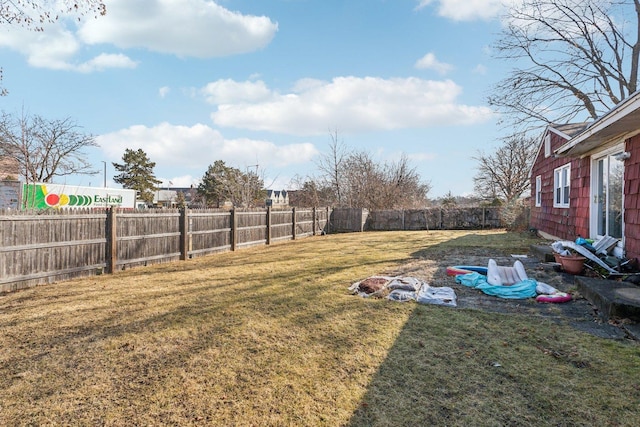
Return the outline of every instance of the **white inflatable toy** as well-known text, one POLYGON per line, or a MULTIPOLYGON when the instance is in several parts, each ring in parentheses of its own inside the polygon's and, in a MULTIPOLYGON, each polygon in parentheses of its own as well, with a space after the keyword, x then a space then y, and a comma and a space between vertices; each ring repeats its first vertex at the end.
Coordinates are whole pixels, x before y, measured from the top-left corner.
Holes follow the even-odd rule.
POLYGON ((495 260, 490 259, 488 263, 487 276, 487 282, 492 285, 497 286, 509 286, 523 281, 529 279, 522 263, 518 260, 514 261, 513 267, 508 267, 498 266, 495 260))

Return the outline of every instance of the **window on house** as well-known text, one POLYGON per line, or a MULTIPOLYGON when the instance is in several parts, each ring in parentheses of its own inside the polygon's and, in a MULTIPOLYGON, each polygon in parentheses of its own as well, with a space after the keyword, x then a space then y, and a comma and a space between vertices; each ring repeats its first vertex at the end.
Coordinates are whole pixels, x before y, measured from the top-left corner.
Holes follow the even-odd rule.
POLYGON ((535 206, 540 208, 541 204, 542 193, 541 188, 541 176, 536 176, 535 187, 535 206))
POLYGON ((544 144, 544 150, 545 156, 546 158, 550 157, 551 153, 551 135, 552 134, 548 133, 545 135, 544 144))
POLYGON ((564 208, 569 207, 570 170, 570 163, 554 170, 554 207, 560 207, 564 208))

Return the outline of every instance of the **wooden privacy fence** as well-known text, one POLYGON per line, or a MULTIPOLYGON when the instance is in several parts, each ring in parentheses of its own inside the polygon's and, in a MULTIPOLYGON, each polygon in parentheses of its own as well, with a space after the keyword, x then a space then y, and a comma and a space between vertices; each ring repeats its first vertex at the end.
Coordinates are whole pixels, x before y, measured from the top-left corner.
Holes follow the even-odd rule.
MULTIPOLYGON (((465 229, 506 227, 501 208, 474 208, 395 210, 369 211, 365 209, 334 208, 231 210, 140 210, 136 211, 110 210, 78 211, 74 210, 34 212, 0 211, 0 292, 12 291, 30 286, 94 274, 109 273, 129 267, 180 260, 257 245, 268 245, 274 242, 333 232, 351 232, 393 230, 465 229)), ((526 223, 528 215, 521 215, 526 223)))
MULTIPOLYGON (((370 211, 358 208, 334 208, 331 213, 331 232, 389 231, 394 230, 410 230, 475 229, 512 227, 518 218, 505 218, 505 209, 500 207, 470 207, 452 208, 435 207, 431 208, 398 210, 376 210, 370 211)), ((528 208, 518 207, 516 217, 523 216, 528 225, 528 208)))
POLYGON ((127 211, 119 210, 79 211, 75 210, 35 212, 0 211, 0 291, 5 292, 40 284, 106 272, 110 273, 128 267, 180 260, 257 245, 267 245, 280 240, 288 240, 328 233, 330 210, 325 208, 274 210, 268 208, 248 211, 194 210, 157 210, 127 211))

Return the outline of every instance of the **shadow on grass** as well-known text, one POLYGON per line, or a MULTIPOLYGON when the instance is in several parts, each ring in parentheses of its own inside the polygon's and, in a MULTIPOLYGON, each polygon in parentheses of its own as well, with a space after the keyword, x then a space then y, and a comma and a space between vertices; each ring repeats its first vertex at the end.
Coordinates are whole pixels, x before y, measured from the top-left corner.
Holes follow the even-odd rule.
POLYGON ((314 242, 275 246, 266 251, 241 251, 190 263, 167 264, 37 288, 8 296, 0 313, 0 325, 5 333, 0 350, 0 388, 9 392, 0 400, 0 407, 11 408, 0 415, 0 424, 6 425, 25 417, 35 424, 49 422, 56 424, 103 424, 110 419, 122 424, 127 418, 143 424, 157 424, 158 420, 179 426, 213 419, 219 425, 229 425, 241 418, 254 425, 273 425, 286 418, 285 424, 308 424, 308 418, 297 418, 308 402, 317 402, 329 393, 309 394, 305 367, 338 363, 358 345, 349 339, 356 330, 377 332, 367 321, 344 322, 336 328, 335 322, 350 318, 355 301, 344 294, 345 288, 332 286, 355 274, 365 275, 378 270, 382 264, 395 264, 405 260, 387 254, 381 260, 373 250, 381 239, 371 234, 359 248, 341 246, 347 237, 337 238, 340 250, 331 245, 317 249, 314 242), (258 401, 262 394, 278 393, 298 401, 299 406, 281 410, 282 399, 258 401), (338 357, 326 359, 329 351, 338 357), (349 255, 339 258, 340 251, 349 255))
MULTIPOLYGON (((372 377, 365 393, 347 425, 352 427, 369 426, 466 425, 532 426, 547 425, 635 425, 640 409, 634 402, 640 394, 636 380, 628 378, 629 373, 638 369, 637 347, 597 339, 546 319, 519 314, 502 314, 430 305, 416 305, 382 363, 372 377), (618 386, 627 390, 629 394, 620 394, 618 388, 612 388, 610 375, 614 375, 618 386), (621 364, 608 362, 616 356, 622 360, 621 364)), ((443 253, 471 254, 485 266, 488 258, 527 252, 529 244, 537 242, 525 236, 477 236, 469 235, 421 249, 412 254, 415 258, 440 260, 443 253)), ((439 265, 437 274, 444 275, 445 265, 439 265)))
MULTIPOLYGON (((275 246, 266 251, 247 251, 213 256, 201 262, 189 262, 145 268, 33 290, 8 297, 0 313, 0 360, 0 388, 6 391, 0 401, 0 424, 11 425, 25 419, 33 424, 124 425, 360 425, 531 424, 556 411, 556 404, 569 408, 558 412, 570 420, 606 424, 603 417, 591 416, 579 401, 594 384, 620 375, 620 391, 633 398, 626 375, 607 371, 587 355, 590 341, 586 345, 565 330, 547 322, 432 306, 412 306, 388 301, 364 300, 347 294, 348 284, 405 263, 427 259, 441 264, 443 251, 470 251, 487 257, 489 250, 508 254, 521 244, 483 236, 464 236, 451 243, 443 233, 395 233, 332 237, 325 246, 309 242, 275 246), (542 368, 551 370, 550 379, 540 374, 542 368), (387 252, 384 246, 397 239, 387 252)), ((614 421, 623 419, 624 412, 613 400, 604 398, 601 384, 595 394, 614 421)), ((563 421, 553 414, 552 421, 563 421)))

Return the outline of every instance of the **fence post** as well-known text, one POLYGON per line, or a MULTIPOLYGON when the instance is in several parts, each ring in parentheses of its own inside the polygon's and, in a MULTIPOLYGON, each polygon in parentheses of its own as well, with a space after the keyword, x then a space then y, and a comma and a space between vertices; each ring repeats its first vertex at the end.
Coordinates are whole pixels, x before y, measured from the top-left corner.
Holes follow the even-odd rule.
POLYGON ((330 208, 328 205, 326 208, 326 234, 330 234, 330 208))
POLYGON ((267 206, 266 216, 267 214, 266 221, 266 229, 267 227, 266 234, 266 244, 269 245, 271 244, 271 219, 272 221, 271 214, 271 206, 267 206))
POLYGON ((106 274, 112 274, 115 272, 117 260, 117 242, 116 223, 117 221, 116 208, 112 206, 107 212, 106 223, 106 244, 105 248, 106 266, 106 274))
POLYGON ((312 210, 312 236, 315 236, 316 234, 317 229, 316 222, 316 207, 313 207, 312 210))
POLYGON ((485 215, 486 209, 483 205, 482 210, 482 227, 480 228, 484 229, 485 227, 485 215))
POLYGON ((292 209, 292 240, 296 240, 296 227, 297 223, 296 218, 296 209, 294 206, 292 209))
POLYGON ((230 211, 231 218, 230 216, 231 228, 231 251, 235 251, 236 250, 237 242, 237 221, 236 210, 235 208, 230 211))
POLYGON ((179 226, 180 236, 180 260, 187 260, 188 258, 189 247, 188 242, 189 237, 188 220, 188 209, 185 207, 180 210, 180 222, 179 226))

